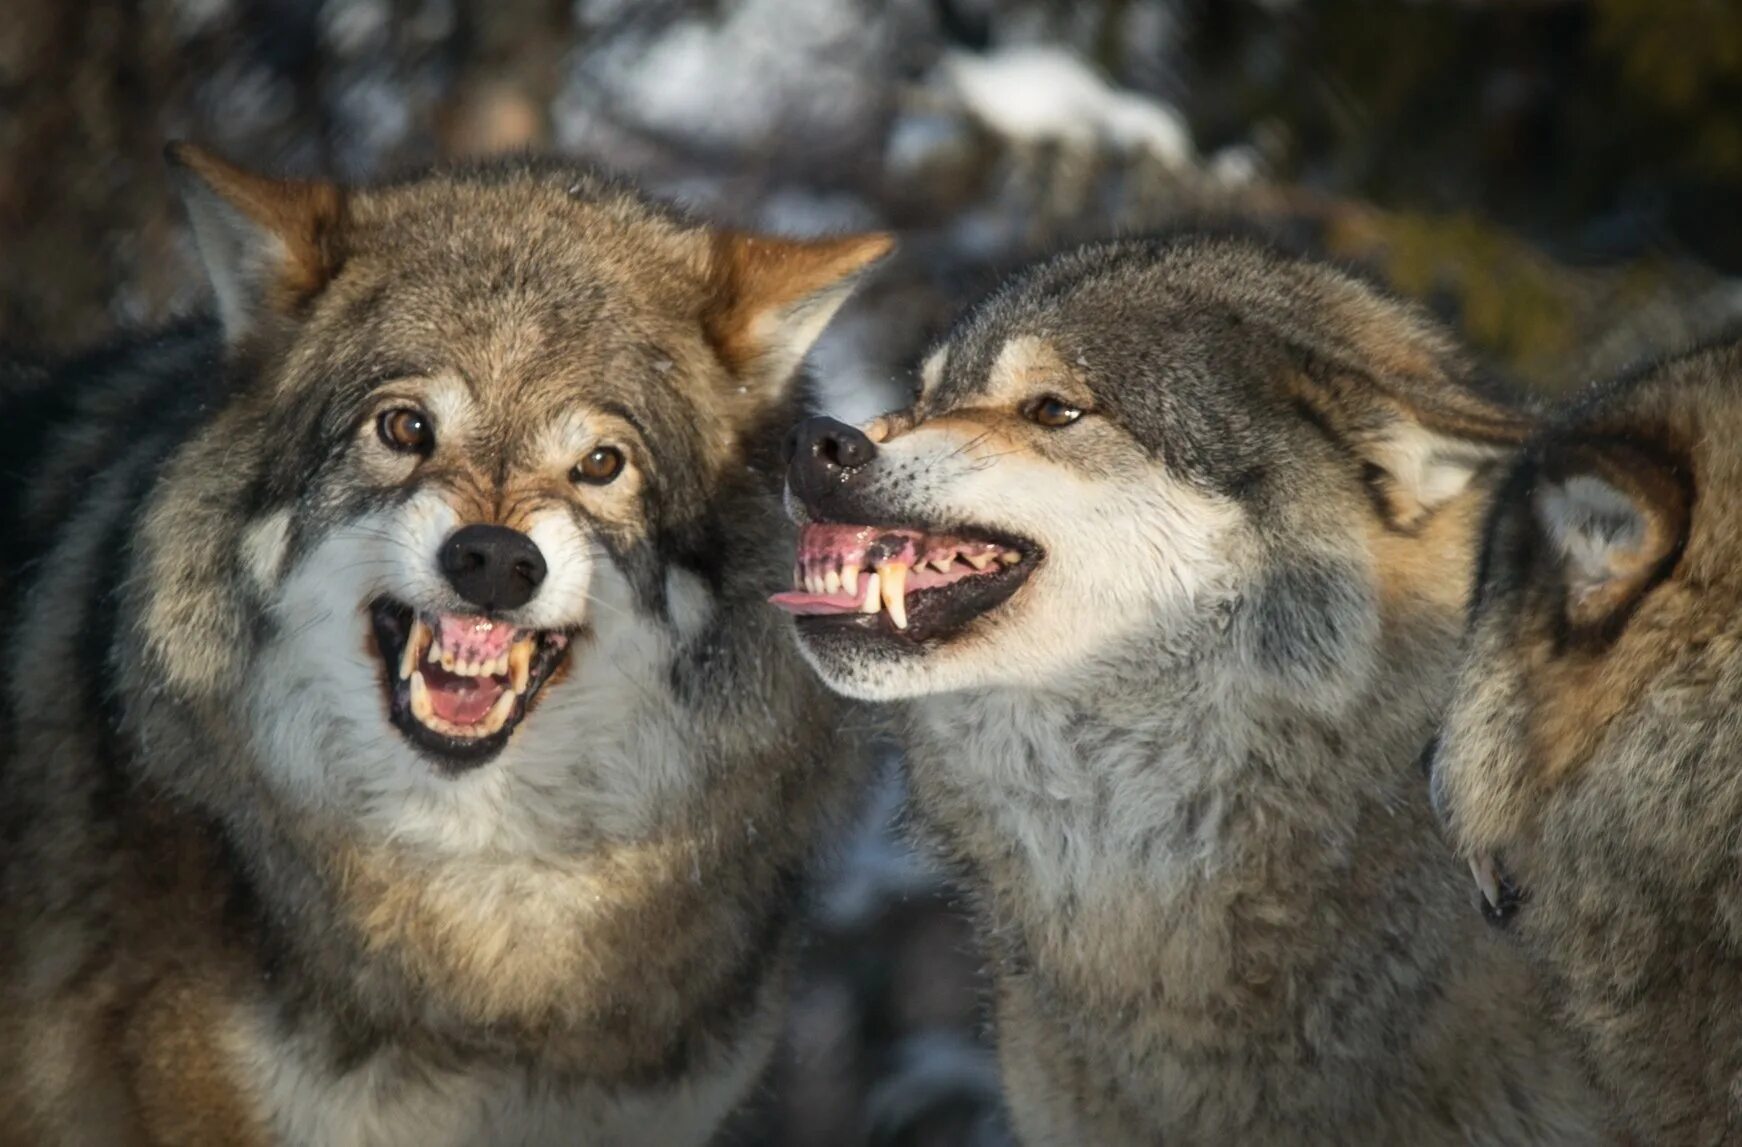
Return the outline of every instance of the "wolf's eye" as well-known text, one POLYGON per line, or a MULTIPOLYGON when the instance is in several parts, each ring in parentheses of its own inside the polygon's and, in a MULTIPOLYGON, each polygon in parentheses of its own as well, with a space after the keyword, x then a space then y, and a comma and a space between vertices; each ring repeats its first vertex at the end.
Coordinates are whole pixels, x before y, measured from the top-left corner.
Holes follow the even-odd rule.
POLYGON ((403 453, 412 453, 427 456, 433 451, 435 440, 433 427, 430 418, 422 412, 413 408, 395 408, 382 413, 377 420, 377 431, 382 442, 391 449, 403 453))
POLYGON ((571 476, 575 482, 596 485, 605 485, 615 479, 623 467, 624 457, 620 450, 606 446, 595 448, 573 468, 571 476))
POLYGON ((1036 400, 1030 404, 1025 413, 1030 420, 1042 426, 1050 428, 1060 428, 1071 424, 1078 420, 1084 413, 1082 409, 1054 396, 1046 396, 1036 400))

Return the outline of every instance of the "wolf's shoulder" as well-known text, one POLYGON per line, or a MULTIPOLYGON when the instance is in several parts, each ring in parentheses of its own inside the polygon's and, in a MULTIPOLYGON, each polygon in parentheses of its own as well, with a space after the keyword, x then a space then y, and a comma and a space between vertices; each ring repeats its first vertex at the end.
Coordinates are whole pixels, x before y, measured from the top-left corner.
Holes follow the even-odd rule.
POLYGON ((94 478, 107 466, 131 453, 134 444, 176 433, 189 411, 209 400, 210 385, 221 373, 219 340, 215 325, 206 320, 190 320, 152 331, 125 333, 90 349, 54 361, 0 346, 0 582, 31 561, 46 543, 55 523, 65 518, 94 478))

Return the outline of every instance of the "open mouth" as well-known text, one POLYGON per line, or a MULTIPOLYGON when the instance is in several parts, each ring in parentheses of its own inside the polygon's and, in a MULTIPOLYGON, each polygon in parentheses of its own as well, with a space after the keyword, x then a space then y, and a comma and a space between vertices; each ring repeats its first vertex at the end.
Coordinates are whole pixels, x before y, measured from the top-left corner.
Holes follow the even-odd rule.
POLYGON ((801 626, 851 626, 917 641, 944 638, 1007 600, 1044 558, 1038 546, 1025 540, 901 527, 813 523, 802 529, 792 590, 773 595, 771 603, 799 617, 801 626))
POLYGON ((502 749, 542 688, 567 655, 573 634, 565 631, 525 629, 483 616, 421 613, 392 599, 380 598, 371 606, 371 617, 388 690, 391 722, 416 746, 445 766, 463 768, 482 764, 502 749))

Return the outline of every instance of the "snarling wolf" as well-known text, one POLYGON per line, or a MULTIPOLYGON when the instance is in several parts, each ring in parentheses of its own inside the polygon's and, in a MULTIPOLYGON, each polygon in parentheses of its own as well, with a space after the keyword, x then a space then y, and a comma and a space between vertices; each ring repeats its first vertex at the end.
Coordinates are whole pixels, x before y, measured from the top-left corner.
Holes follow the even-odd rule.
POLYGON ((832 743, 843 709, 814 680, 762 599, 788 560, 778 458, 802 355, 886 238, 786 241, 704 226, 587 171, 528 159, 452 170, 368 188, 267 179, 187 147, 171 150, 216 295, 217 319, 122 344, 40 377, 22 367, 5 413, 4 581, 14 622, 0 800, 0 1140, 8 1144, 686 1144, 703 1142, 758 1078, 776 1031, 805 864, 856 782, 855 758, 832 743))
POLYGON ((1026 1144, 1586 1144, 1599 1139, 1597 1109, 1559 1036, 1544 1023, 1527 966, 1481 922, 1463 870, 1439 837, 1418 760, 1453 674, 1478 512, 1529 419, 1473 383, 1471 366, 1431 320, 1344 273, 1236 238, 1199 236, 1093 245, 1021 273, 968 315, 924 361, 914 405, 858 429, 824 419, 803 423, 790 441, 789 504, 803 526, 793 589, 780 594, 813 665, 845 694, 897 703, 905 726, 916 815, 970 891, 995 982, 999 1054, 1014 1121, 1026 1144))
POLYGON ((1742 606, 1742 340, 1707 347, 1600 388, 1550 424, 1521 456, 1491 510, 1475 596, 1468 656, 1432 760, 1435 797, 1492 910, 1546 970, 1561 1012, 1582 1043, 1590 1066, 1641 1144, 1742 1142, 1742 871, 1736 860, 1742 819, 1742 670, 1736 638, 1742 606))

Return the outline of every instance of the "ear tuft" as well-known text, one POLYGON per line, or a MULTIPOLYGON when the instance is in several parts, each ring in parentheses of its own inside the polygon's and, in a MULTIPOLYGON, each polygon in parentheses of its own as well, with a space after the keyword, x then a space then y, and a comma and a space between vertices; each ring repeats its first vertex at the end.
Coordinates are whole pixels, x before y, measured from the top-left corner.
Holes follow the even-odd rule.
POLYGON ((1576 446, 1544 461, 1531 505, 1540 531, 1561 570, 1567 623, 1580 630, 1608 625, 1625 618, 1646 591, 1669 572, 1686 539, 1692 501, 1685 482, 1672 466, 1629 445, 1611 442, 1576 446))
POLYGON ((876 233, 817 240, 793 240, 725 230, 715 237, 712 254, 713 302, 704 317, 705 331, 724 364, 742 381, 752 382, 760 392, 783 392, 807 352, 855 286, 860 275, 894 248, 892 236, 876 233))
POLYGON ((227 341, 234 345, 273 320, 294 316, 330 281, 342 262, 340 239, 345 213, 344 193, 336 185, 321 181, 277 179, 249 172, 189 143, 172 141, 164 151, 186 205, 211 283, 227 341))

